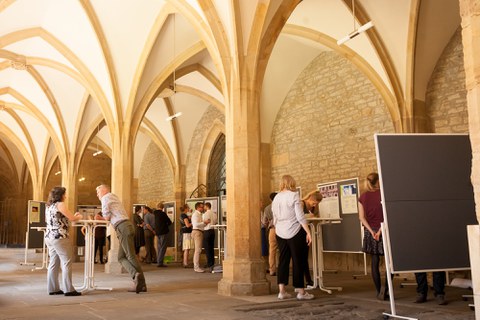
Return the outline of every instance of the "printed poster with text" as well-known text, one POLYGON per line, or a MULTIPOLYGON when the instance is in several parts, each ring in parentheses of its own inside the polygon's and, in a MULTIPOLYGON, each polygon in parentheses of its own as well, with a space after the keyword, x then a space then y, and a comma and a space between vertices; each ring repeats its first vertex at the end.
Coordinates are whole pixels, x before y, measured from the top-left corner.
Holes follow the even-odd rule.
POLYGON ((319 190, 323 197, 322 201, 319 203, 319 207, 320 217, 327 219, 340 219, 339 199, 338 186, 336 182, 331 184, 321 184, 317 185, 317 189, 319 190))
POLYGON ((351 183, 353 184, 348 184, 340 185, 340 196, 341 208, 342 214, 354 214, 358 213, 357 198, 357 188, 356 184, 351 183))

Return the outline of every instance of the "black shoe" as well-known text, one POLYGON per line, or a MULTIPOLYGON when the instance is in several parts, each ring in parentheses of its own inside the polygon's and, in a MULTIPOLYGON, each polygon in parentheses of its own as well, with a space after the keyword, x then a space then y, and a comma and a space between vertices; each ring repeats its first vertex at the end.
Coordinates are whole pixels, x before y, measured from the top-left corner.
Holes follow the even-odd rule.
POLYGON ((158 264, 157 267, 167 267, 167 265, 163 264, 158 264))
POLYGON ((68 292, 63 295, 67 296, 81 296, 81 292, 75 291, 70 291, 72 292, 68 292))
POLYGON ((427 299, 426 295, 422 294, 418 294, 416 300, 415 299, 414 303, 423 303, 427 301, 427 299))
POLYGON ((65 293, 61 290, 53 292, 49 292, 49 295, 61 295, 65 293))
POLYGON ((437 304, 440 305, 446 305, 449 303, 445 300, 445 296, 443 295, 437 295, 436 298, 437 304))

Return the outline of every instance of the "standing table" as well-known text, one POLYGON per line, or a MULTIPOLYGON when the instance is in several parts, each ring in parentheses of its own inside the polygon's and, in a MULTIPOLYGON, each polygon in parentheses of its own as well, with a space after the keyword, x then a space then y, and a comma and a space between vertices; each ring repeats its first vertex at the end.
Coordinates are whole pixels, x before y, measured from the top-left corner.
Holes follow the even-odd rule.
POLYGON ((109 222, 104 220, 79 220, 72 223, 73 226, 78 227, 85 227, 85 249, 84 258, 85 262, 84 267, 84 282, 82 286, 77 290, 83 292, 94 290, 112 290, 112 288, 108 288, 95 286, 94 281, 94 254, 95 232, 96 227, 108 227, 109 222))
POLYGON ((46 227, 32 227, 30 228, 38 231, 43 232, 43 236, 42 253, 42 263, 41 267, 36 267, 32 269, 32 271, 37 270, 45 269, 47 268, 48 260, 48 255, 46 251, 45 235, 46 231, 46 227))
POLYGON ((218 261, 219 265, 213 268, 212 273, 222 273, 223 271, 223 261, 226 257, 226 250, 227 244, 226 233, 226 229, 227 225, 219 224, 218 224, 210 226, 213 227, 217 232, 217 239, 218 261))
POLYGON ((312 218, 307 218, 312 238, 312 250, 313 272, 314 287, 331 294, 332 290, 336 290, 341 291, 343 287, 325 287, 323 283, 323 273, 324 269, 323 252, 322 224, 337 223, 341 223, 341 218, 331 219, 315 217, 310 217, 312 218))

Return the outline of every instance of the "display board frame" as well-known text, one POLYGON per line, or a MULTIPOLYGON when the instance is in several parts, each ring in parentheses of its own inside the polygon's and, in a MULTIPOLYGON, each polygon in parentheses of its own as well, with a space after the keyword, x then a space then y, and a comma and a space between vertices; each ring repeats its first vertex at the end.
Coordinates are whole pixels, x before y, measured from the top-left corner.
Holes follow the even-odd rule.
POLYGON ((33 230, 30 228, 37 227, 46 227, 45 213, 46 207, 46 202, 42 201, 30 200, 28 202, 28 216, 27 220, 26 243, 26 248, 33 249, 43 248, 44 237, 44 233, 39 231, 33 230))
MULTIPOLYGON (((330 193, 337 192, 336 196, 332 194, 328 207, 338 213, 333 215, 322 213, 322 207, 319 205, 319 217, 327 219, 341 219, 339 223, 322 224, 323 252, 348 253, 362 253, 363 229, 358 214, 358 199, 360 194, 359 189, 359 178, 352 178, 317 184, 317 190, 321 191, 322 187, 329 186, 330 193)), ((320 202, 322 204, 325 199, 320 202)))

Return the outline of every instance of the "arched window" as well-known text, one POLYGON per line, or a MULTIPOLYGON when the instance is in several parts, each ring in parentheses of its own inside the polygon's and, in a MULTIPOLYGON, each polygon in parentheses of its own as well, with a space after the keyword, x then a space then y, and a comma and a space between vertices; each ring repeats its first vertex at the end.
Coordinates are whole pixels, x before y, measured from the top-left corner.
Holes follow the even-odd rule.
POLYGON ((207 196, 218 196, 225 193, 226 187, 226 173, 225 136, 224 134, 220 134, 216 141, 212 151, 210 157, 208 165, 207 178, 207 196))

